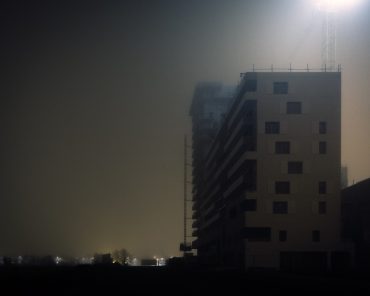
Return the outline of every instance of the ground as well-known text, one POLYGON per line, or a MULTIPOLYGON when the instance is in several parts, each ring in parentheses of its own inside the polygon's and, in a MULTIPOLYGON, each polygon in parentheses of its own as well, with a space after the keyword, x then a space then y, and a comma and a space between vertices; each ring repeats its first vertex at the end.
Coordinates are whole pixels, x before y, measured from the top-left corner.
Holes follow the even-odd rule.
POLYGON ((112 295, 208 295, 216 294, 229 295, 265 295, 265 293, 290 292, 295 295, 318 293, 323 292, 349 292, 353 295, 370 293, 370 280, 369 274, 357 273, 314 275, 297 275, 263 271, 253 272, 187 270, 162 267, 134 267, 112 266, 82 266, 70 267, 66 266, 32 267, 9 266, 0 268, 0 295, 87 295, 91 294, 112 295))

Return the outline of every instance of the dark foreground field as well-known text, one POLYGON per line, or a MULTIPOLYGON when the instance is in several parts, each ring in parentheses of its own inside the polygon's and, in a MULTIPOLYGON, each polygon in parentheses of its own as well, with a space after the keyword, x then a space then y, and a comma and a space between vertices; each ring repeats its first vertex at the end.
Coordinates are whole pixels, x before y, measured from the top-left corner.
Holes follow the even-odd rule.
POLYGON ((91 295, 95 294, 104 295, 207 295, 221 294, 226 295, 276 295, 276 292, 289 292, 294 295, 318 294, 323 292, 338 293, 345 293, 349 295, 370 295, 370 278, 366 274, 316 275, 293 275, 270 272, 245 273, 226 271, 197 271, 152 267, 91 266, 63 267, 24 267, 10 266, 8 267, 0 267, 0 295, 91 295))

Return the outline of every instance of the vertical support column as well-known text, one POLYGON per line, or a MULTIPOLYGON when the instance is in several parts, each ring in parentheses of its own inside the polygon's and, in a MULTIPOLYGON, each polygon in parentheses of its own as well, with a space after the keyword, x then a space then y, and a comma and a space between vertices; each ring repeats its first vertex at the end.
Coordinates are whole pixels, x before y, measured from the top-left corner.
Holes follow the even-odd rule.
POLYGON ((184 242, 184 258, 185 256, 187 245, 187 137, 185 134, 184 139, 184 242))

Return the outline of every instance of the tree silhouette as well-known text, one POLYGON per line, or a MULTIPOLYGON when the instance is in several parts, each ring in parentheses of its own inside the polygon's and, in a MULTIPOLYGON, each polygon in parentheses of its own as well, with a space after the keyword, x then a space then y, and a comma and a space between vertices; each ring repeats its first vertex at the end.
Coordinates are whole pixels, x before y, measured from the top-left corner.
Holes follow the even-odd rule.
POLYGON ((130 255, 126 249, 123 248, 119 250, 115 250, 112 252, 112 256, 113 262, 116 262, 122 265, 127 265, 130 255))

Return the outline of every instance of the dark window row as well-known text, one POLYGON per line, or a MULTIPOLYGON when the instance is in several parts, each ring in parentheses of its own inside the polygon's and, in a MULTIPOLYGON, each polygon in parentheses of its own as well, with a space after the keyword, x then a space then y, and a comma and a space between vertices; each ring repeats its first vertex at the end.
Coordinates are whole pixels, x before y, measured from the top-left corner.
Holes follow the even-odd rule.
MULTIPOLYGON (((273 204, 273 213, 276 214, 288 214, 288 202, 286 201, 274 201, 273 204)), ((241 207, 243 211, 248 211, 253 212, 257 210, 257 203, 256 199, 247 199, 242 202, 241 207)), ((325 201, 321 201, 318 205, 318 210, 319 214, 326 214, 327 210, 327 204, 325 201)))
MULTIPOLYGON (((275 193, 278 194, 290 194, 290 182, 288 181, 276 181, 275 184, 275 193)), ((319 181, 318 184, 318 193, 321 194, 326 194, 327 192, 327 185, 326 181, 319 181)))
MULTIPOLYGON (((258 242, 263 241, 271 241, 271 228, 265 227, 247 227, 243 229, 243 237, 249 240, 250 241, 258 242)), ((321 238, 320 231, 318 230, 313 230, 312 233, 312 241, 315 242, 320 242, 321 238)), ((279 233, 279 242, 283 242, 287 241, 287 231, 285 230, 280 230, 279 233)))
MULTIPOLYGON (((273 93, 276 94, 288 94, 289 90, 289 83, 285 81, 278 81, 273 83, 273 93)), ((244 87, 245 91, 250 92, 255 92, 257 89, 257 80, 253 79, 247 79, 244 85, 244 87)))
POLYGON ((271 228, 265 227, 245 227, 243 230, 243 237, 249 240, 250 241, 271 241, 271 228))
MULTIPOLYGON (((269 121, 265 122, 265 133, 268 134, 279 134, 280 132, 280 122, 276 121, 269 121)), ((302 113, 298 110, 301 110, 300 104, 298 101, 299 105, 293 104, 298 102, 288 102, 287 105, 287 111, 289 108, 289 114, 297 114, 302 113)), ((322 134, 326 134, 327 132, 327 123, 322 121, 320 122, 319 123, 319 133, 322 134)))
MULTIPOLYGON (((320 231, 316 230, 315 230, 313 231, 312 232, 312 241, 315 242, 320 242, 321 238, 320 237, 320 231)), ((280 242, 284 242, 287 241, 287 231, 285 230, 280 230, 279 233, 279 240, 280 242)))
MULTIPOLYGON (((279 141, 275 142, 275 153, 278 154, 289 154, 290 152, 290 142, 288 141, 279 141)), ((323 141, 320 141, 319 144, 319 153, 322 154, 326 154, 327 152, 327 142, 323 141)))

